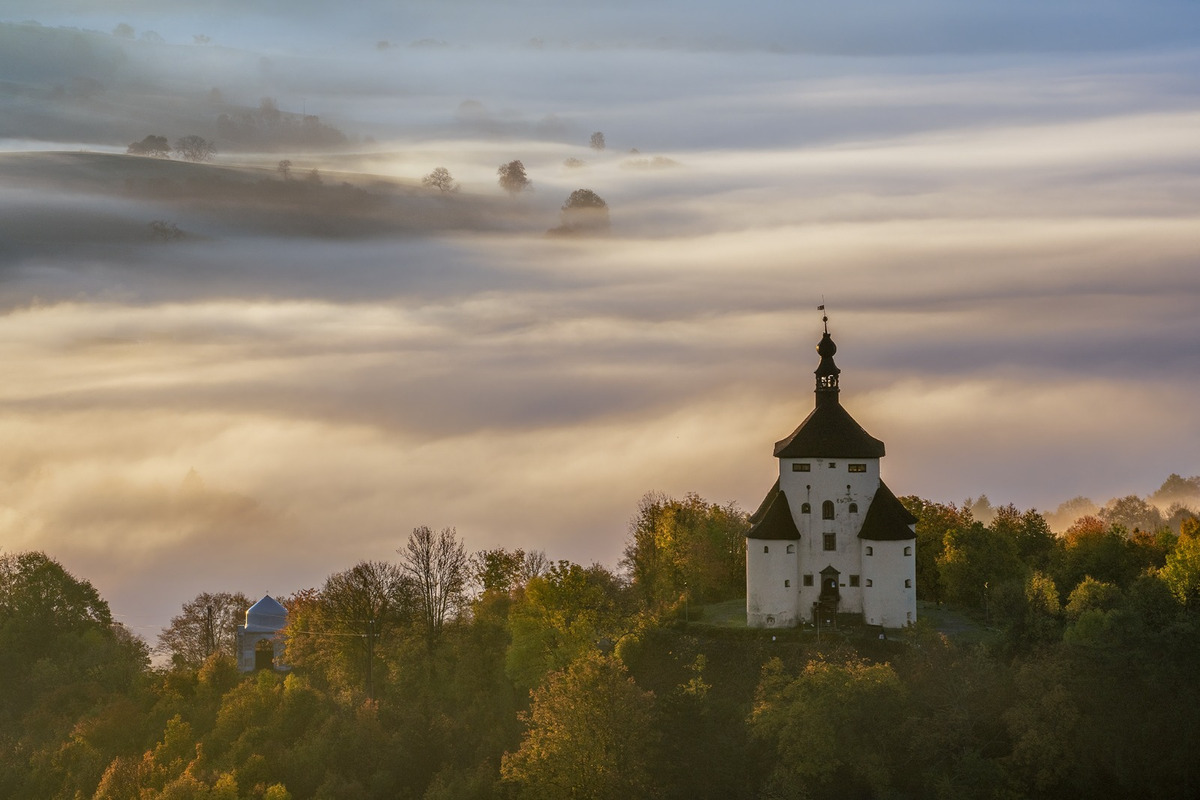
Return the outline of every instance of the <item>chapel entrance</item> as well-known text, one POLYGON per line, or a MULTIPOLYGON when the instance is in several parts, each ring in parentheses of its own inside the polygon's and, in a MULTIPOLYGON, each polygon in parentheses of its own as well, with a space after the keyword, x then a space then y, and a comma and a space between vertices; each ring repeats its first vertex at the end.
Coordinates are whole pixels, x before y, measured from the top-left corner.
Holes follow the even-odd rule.
POLYGON ((840 574, 833 566, 828 566, 820 572, 821 590, 815 611, 817 616, 813 623, 820 627, 831 627, 836 625, 836 618, 840 596, 839 587, 839 578, 840 574))
POLYGON ((273 641, 268 638, 264 638, 257 641, 255 645, 255 670, 270 670, 274 668, 274 648, 273 641))

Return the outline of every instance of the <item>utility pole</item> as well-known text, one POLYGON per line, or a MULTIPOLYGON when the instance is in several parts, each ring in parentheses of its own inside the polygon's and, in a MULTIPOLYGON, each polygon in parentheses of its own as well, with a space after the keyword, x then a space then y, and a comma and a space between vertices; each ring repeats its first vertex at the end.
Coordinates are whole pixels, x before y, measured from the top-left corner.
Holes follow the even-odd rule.
POLYGON ((373 665, 375 633, 375 619, 368 620, 367 645, 366 687, 369 700, 374 701, 375 698, 373 680, 373 665))
POLYGON ((215 635, 213 606, 209 603, 206 607, 205 641, 206 657, 211 656, 215 649, 215 635))

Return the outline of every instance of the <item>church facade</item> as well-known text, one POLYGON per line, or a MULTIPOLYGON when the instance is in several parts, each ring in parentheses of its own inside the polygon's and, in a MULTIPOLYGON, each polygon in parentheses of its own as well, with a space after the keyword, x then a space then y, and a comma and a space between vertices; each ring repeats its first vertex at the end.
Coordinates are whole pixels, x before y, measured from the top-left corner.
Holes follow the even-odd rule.
POLYGON ((883 442, 870 436, 840 404, 839 370, 832 359, 837 349, 828 331, 827 325, 817 350, 821 360, 816 371, 815 408, 793 433, 775 444, 774 455, 779 461, 779 477, 753 516, 746 543, 747 622, 750 627, 791 627, 805 622, 822 623, 836 619, 838 614, 858 614, 866 624, 900 629, 916 619, 915 568, 915 519, 880 478, 880 459, 886 454, 883 442))

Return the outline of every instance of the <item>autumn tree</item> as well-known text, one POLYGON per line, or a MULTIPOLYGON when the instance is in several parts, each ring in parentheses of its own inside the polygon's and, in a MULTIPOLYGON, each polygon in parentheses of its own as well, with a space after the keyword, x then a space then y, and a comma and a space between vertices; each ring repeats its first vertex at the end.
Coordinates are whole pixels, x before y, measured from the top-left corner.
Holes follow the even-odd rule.
POLYGON ((1019 557, 1015 541, 1011 537, 995 532, 977 521, 967 526, 950 530, 945 534, 943 554, 938 560, 940 578, 949 601, 977 607, 989 612, 991 600, 1002 583, 1018 579, 1026 569, 1019 557))
POLYGON ((166 137, 161 135, 148 135, 142 141, 131 143, 127 149, 127 154, 165 158, 168 157, 171 149, 166 137))
POLYGON ((444 624, 460 607, 464 600, 467 581, 469 564, 463 543, 458 538, 454 528, 446 527, 436 533, 426 525, 414 529, 404 547, 398 550, 401 560, 401 570, 410 583, 427 638, 432 641, 440 634, 444 624))
POLYGON ((435 189, 441 192, 449 193, 458 191, 459 185, 453 178, 449 170, 444 167, 437 167, 433 171, 422 178, 422 185, 428 188, 435 189))
POLYGON ((214 143, 197 135, 188 135, 176 140, 173 150, 183 159, 194 162, 201 162, 210 160, 217 152, 214 143))
POLYGON ((969 510, 952 504, 941 504, 915 496, 907 496, 900 499, 905 508, 917 518, 916 529, 916 590, 918 599, 941 602, 944 592, 939 565, 945 551, 945 538, 948 532, 969 526, 972 522, 969 510))
POLYGON ((515 786, 517 797, 541 800, 572 798, 576 800, 620 800, 652 796, 653 694, 639 689, 620 661, 592 650, 555 675, 534 692, 529 712, 521 717, 528 727, 518 750, 504 755, 500 771, 504 782, 515 786))
POLYGON ((537 686, 548 673, 561 669, 592 647, 602 638, 615 635, 622 619, 622 589, 618 578, 598 563, 586 567, 566 561, 558 561, 543 574, 529 579, 510 612, 508 622, 511 641, 506 654, 505 672, 518 688, 527 690, 537 686))
POLYGON ((752 733, 773 755, 766 796, 801 797, 887 796, 901 754, 901 739, 896 734, 904 719, 904 689, 894 669, 888 664, 874 664, 851 657, 843 659, 818 658, 807 663, 797 676, 788 675, 780 659, 774 658, 764 666, 750 721, 752 733))
POLYGON ((169 655, 174 666, 196 670, 212 653, 219 652, 236 659, 236 627, 244 621, 245 613, 252 603, 244 593, 219 592, 215 593, 202 592, 192 600, 183 604, 181 614, 172 617, 169 625, 159 633, 157 651, 169 655))
POLYGON ((499 185, 512 196, 531 188, 532 184, 526 173, 523 163, 519 160, 515 160, 500 166, 497 171, 499 185))
POLYGON ((320 591, 308 590, 289 599, 289 621, 285 632, 288 640, 287 659, 293 666, 308 668, 330 683, 346 689, 355 688, 361 681, 369 696, 373 696, 377 669, 380 665, 378 648, 388 645, 396 633, 411 622, 412 602, 410 588, 400 567, 386 562, 363 561, 348 569, 328 577, 320 591))
POLYGON ((664 608, 678 602, 686 594, 696 601, 704 603, 743 595, 745 576, 745 536, 749 526, 747 515, 732 503, 723 506, 709 502, 691 492, 680 500, 658 493, 647 493, 639 503, 638 512, 629 524, 629 535, 622 562, 632 581, 634 592, 643 603, 652 608, 664 608))

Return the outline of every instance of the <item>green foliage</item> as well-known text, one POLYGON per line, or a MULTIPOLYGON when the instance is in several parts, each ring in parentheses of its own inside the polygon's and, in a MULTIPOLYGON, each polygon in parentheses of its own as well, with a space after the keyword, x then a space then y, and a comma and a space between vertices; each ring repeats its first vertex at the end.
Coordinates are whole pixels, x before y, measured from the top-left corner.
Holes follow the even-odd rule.
POLYGON ((1200 538, 1189 536, 1180 539, 1171 554, 1166 557, 1166 563, 1159 574, 1164 583, 1178 602, 1194 610, 1200 603, 1200 538))
POLYGON ((748 516, 733 503, 721 507, 689 492, 682 501, 654 492, 641 498, 638 513, 629 525, 630 538, 625 548, 622 564, 629 573, 635 593, 644 606, 654 611, 663 611, 679 603, 686 593, 691 602, 707 603, 745 595, 745 536, 749 528, 748 516))
POLYGON ((654 745, 653 694, 640 690, 619 661, 590 651, 535 691, 530 711, 521 717, 528 727, 518 751, 505 755, 500 771, 505 781, 515 786, 518 798, 621 800, 634 797, 646 797, 652 793, 651 754, 654 745))
POLYGON ((938 563, 942 584, 950 601, 982 609, 987 613, 997 591, 1003 583, 1017 579, 1025 568, 1020 559, 1016 543, 1011 536, 992 530, 977 522, 966 527, 953 529, 947 532, 944 539, 944 551, 938 563))
POLYGON ((887 664, 873 664, 851 657, 840 659, 819 658, 808 662, 798 676, 788 675, 778 658, 765 665, 750 720, 753 735, 769 749, 771 765, 767 781, 768 791, 773 797, 830 797, 860 794, 874 796, 886 794, 891 786, 903 743, 895 734, 903 722, 905 691, 895 670, 887 664))
POLYGON ((244 621, 245 613, 252 603, 242 592, 203 592, 183 605, 181 613, 172 618, 169 626, 161 631, 158 638, 158 651, 170 655, 172 665, 178 668, 198 669, 213 652, 221 652, 232 658, 236 658, 236 627, 244 621))
POLYGON ((916 590, 918 599, 939 602, 943 599, 944 590, 939 565, 944 555, 946 534, 950 531, 969 527, 972 522, 970 510, 960 509, 953 504, 941 504, 913 496, 900 498, 904 507, 918 519, 915 527, 916 537, 916 590))
POLYGON ((510 643, 505 662, 506 673, 517 688, 527 690, 537 687, 548 673, 562 669, 592 648, 603 637, 617 638, 622 620, 622 589, 615 576, 597 563, 587 568, 565 561, 558 561, 545 574, 529 580, 521 597, 514 604, 509 614, 510 643))

